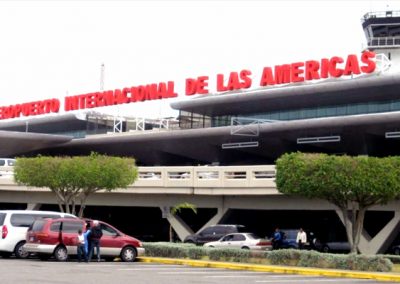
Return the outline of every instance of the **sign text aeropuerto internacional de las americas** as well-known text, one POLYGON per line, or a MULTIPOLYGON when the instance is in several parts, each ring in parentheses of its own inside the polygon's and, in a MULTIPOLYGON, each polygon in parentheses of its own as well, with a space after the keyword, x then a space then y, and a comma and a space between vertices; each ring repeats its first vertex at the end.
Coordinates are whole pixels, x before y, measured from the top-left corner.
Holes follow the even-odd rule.
MULTIPOLYGON (((359 56, 352 54, 344 58, 336 56, 329 58, 324 58, 319 61, 312 60, 263 68, 261 78, 258 83, 260 87, 273 86, 330 78, 338 78, 343 76, 347 76, 372 73, 376 70, 375 53, 370 51, 365 51, 359 56)), ((64 112, 123 104, 155 100, 173 98, 178 96, 174 89, 175 85, 173 81, 142 85, 92 93, 64 97, 64 112)), ((6 106, 0 107, 0 119, 6 119, 33 116, 59 112, 61 104, 59 99, 54 98, 44 100, 6 106)), ((231 91, 251 88, 253 84, 252 72, 246 69, 239 72, 231 72, 227 81, 223 74, 218 74, 216 79, 216 91, 219 92, 231 91)), ((188 78, 185 82, 185 95, 189 96, 197 94, 209 94, 209 76, 200 76, 196 78, 188 78)))

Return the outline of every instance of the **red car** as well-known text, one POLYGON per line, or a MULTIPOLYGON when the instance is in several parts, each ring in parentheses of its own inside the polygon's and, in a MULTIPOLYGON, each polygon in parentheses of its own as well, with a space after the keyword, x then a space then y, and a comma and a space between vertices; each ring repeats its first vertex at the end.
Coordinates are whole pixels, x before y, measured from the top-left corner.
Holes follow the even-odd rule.
MULTIPOLYGON (((61 218, 57 219, 39 219, 34 222, 27 233, 26 243, 23 248, 29 253, 33 253, 37 254, 39 258, 44 260, 54 256, 57 261, 66 261, 69 255, 77 255, 77 238, 79 229, 85 232, 86 226, 86 222, 91 223, 93 222, 90 220, 74 219, 61 218)), ((136 257, 144 254, 144 249, 141 242, 135 238, 125 234, 105 222, 99 221, 103 234, 100 240, 101 256, 107 260, 112 260, 116 257, 120 257, 122 261, 134 261, 136 257)))

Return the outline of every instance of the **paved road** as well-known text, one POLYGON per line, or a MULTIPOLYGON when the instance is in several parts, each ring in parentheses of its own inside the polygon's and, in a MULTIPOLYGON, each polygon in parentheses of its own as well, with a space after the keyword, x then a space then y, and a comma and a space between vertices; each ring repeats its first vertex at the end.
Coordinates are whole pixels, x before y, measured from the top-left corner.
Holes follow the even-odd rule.
POLYGON ((372 280, 352 279, 329 278, 309 276, 276 274, 256 272, 193 267, 174 265, 153 264, 139 263, 103 262, 99 263, 95 262, 89 263, 65 262, 44 262, 36 260, 0 259, 0 283, 3 284, 27 284, 63 283, 106 284, 135 283, 142 284, 168 284, 172 283, 183 284, 194 284, 198 283, 217 284, 223 284, 227 283, 236 284, 255 284, 259 283, 294 284, 311 284, 326 283, 357 284, 392 283, 390 282, 377 282, 372 280))

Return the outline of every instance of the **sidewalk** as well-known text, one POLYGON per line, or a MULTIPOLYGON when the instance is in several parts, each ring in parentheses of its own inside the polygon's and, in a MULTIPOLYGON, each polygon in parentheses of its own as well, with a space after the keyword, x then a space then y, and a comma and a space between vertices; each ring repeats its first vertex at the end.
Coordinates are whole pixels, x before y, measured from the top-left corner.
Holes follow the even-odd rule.
POLYGON ((345 270, 324 269, 314 268, 295 267, 285 266, 265 265, 224 262, 219 262, 196 260, 149 257, 138 257, 137 260, 141 262, 186 265, 200 267, 221 268, 239 270, 246 270, 262 272, 308 275, 346 278, 367 279, 373 279, 379 281, 387 281, 400 282, 400 274, 379 272, 368 272, 345 270))

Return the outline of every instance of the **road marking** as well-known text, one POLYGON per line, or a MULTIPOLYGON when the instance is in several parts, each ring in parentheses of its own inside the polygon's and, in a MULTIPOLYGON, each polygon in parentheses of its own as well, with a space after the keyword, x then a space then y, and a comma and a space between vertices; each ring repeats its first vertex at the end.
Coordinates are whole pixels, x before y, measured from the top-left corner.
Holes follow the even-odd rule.
MULTIPOLYGON (((158 272, 158 274, 170 275, 183 274, 206 274, 215 273, 212 271, 179 271, 175 272, 158 272)), ((224 273, 226 273, 225 271, 224 273)))
MULTIPOLYGON (((143 266, 135 266, 131 268, 119 268, 122 269, 134 269, 153 270, 151 269, 160 270, 174 270, 193 271, 201 271, 220 272, 225 272, 230 271, 225 269, 206 268, 186 267, 178 266, 174 267, 170 266, 155 266, 151 267, 143 266)), ((231 272, 235 272, 237 271, 233 271, 231 272)), ((246 272, 248 271, 244 271, 242 272, 246 272)))
POLYGON ((213 275, 211 276, 205 276, 202 278, 256 278, 254 277, 260 278, 260 275, 213 275))
MULTIPOLYGON (((258 280, 254 282, 259 283, 279 283, 288 282, 293 283, 294 280, 296 283, 301 282, 309 283, 310 282, 340 282, 344 279, 337 278, 339 279, 328 279, 317 278, 313 279, 286 279, 266 280, 258 280)), ((353 282, 365 282, 370 283, 371 281, 372 280, 358 279, 346 279, 346 281, 353 282)))

